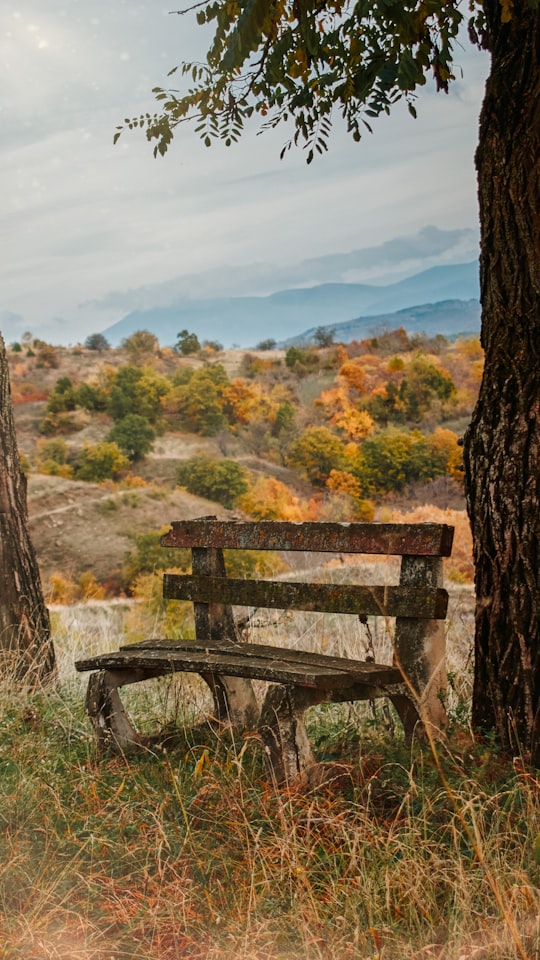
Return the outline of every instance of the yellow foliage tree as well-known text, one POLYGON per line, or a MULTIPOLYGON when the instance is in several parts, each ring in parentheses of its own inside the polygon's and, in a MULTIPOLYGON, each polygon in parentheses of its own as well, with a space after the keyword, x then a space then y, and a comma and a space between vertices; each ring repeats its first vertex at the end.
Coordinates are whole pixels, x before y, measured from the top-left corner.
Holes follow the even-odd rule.
POLYGON ((236 378, 223 390, 223 397, 225 404, 225 410, 230 421, 242 424, 247 424, 259 420, 267 420, 273 423, 280 400, 265 392, 260 384, 249 382, 241 378, 236 378))
POLYGON ((344 379, 348 386, 356 390, 360 393, 365 392, 365 374, 361 362, 362 358, 348 360, 339 368, 339 376, 344 379))
POLYGON ((358 499, 362 498, 362 488, 360 482, 352 474, 342 470, 332 470, 326 484, 329 490, 345 494, 358 499))
POLYGON ((446 473, 461 482, 463 481, 463 454, 462 449, 458 444, 458 437, 452 430, 440 427, 437 427, 430 438, 430 444, 433 450, 444 460, 446 467, 446 473))
POLYGON ((322 408, 327 418, 329 419, 351 406, 348 388, 342 385, 340 386, 331 388, 322 392, 319 397, 315 400, 315 405, 322 408))
POLYGON ((258 520, 278 520, 301 521, 307 519, 308 510, 307 505, 294 495, 288 486, 274 477, 266 477, 260 476, 246 493, 239 497, 236 502, 236 507, 258 520))
POLYGON ((334 493, 348 498, 351 503, 351 514, 350 519, 359 520, 369 522, 373 520, 375 511, 373 503, 369 500, 364 498, 361 484, 354 476, 346 471, 338 470, 332 470, 326 484, 327 488, 334 493))
POLYGON ((341 411, 333 417, 331 422, 345 433, 346 437, 350 440, 358 441, 364 439, 373 431, 375 424, 370 414, 366 411, 361 411, 351 406, 341 411))

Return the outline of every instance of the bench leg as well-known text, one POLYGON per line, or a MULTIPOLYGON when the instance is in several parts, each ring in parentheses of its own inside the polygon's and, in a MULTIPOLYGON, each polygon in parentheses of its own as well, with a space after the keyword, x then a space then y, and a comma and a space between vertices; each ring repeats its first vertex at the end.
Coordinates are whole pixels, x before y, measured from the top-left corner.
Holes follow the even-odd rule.
POLYGON ((242 728, 252 728, 256 726, 259 713, 259 709, 256 700, 251 681, 241 678, 216 676, 210 673, 202 673, 201 675, 211 690, 214 700, 214 706, 216 718, 219 722, 242 728))
MULTIPOLYGON (((135 669, 113 670, 102 670, 90 675, 86 699, 86 710, 92 724, 99 746, 116 748, 124 752, 132 752, 138 748, 157 743, 160 737, 141 735, 132 724, 118 693, 119 687, 164 674, 163 670, 135 669)), ((217 677, 206 673, 201 675, 211 689, 214 699, 216 717, 220 722, 243 728, 252 728, 256 726, 259 712, 251 682, 240 678, 217 677)))
POLYGON ((270 687, 264 702, 259 723, 259 730, 263 743, 265 755, 265 763, 269 777, 279 784, 292 782, 310 765, 315 762, 303 720, 303 715, 306 708, 319 702, 324 696, 319 692, 282 684, 277 684, 270 687))
POLYGON ((407 693, 394 693, 388 695, 397 712, 403 727, 406 742, 410 743, 414 735, 422 735, 424 728, 420 715, 411 696, 407 693))
POLYGON ((142 746, 145 741, 133 726, 119 696, 118 686, 141 679, 139 671, 111 671, 103 670, 90 675, 86 699, 86 708, 100 747, 111 747, 119 749, 123 752, 129 752, 142 746))

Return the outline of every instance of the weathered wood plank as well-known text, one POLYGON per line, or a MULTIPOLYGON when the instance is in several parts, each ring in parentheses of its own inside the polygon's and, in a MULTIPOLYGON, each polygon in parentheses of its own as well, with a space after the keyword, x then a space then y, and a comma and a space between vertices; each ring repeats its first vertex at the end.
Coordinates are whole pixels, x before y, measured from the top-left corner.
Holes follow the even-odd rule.
MULTIPOLYGON (((194 614, 196 635, 209 636, 219 642, 223 640, 238 641, 239 637, 233 614, 230 606, 217 603, 213 601, 209 603, 194 603, 194 614)), ((222 549, 192 548, 192 572, 194 576, 213 577, 227 577, 222 549)))
MULTIPOLYGON (((434 732, 442 729, 446 721, 445 702, 447 687, 445 660, 445 623, 408 617, 396 619, 394 638, 394 660, 406 675, 424 724, 429 726, 434 732)), ((443 585, 443 562, 441 558, 415 557, 405 556, 401 562, 400 585, 410 588, 421 585, 426 588, 436 588, 443 585)), ((404 701, 404 709, 408 711, 408 704, 404 701)))
MULTIPOLYGON (((237 722, 249 726, 259 712, 251 682, 244 678, 232 678, 206 673, 205 679, 211 688, 214 700, 214 714, 222 721, 233 718, 237 722)), ((209 636, 218 643, 228 642, 238 642, 239 637, 231 605, 215 602, 213 597, 210 603, 194 603, 195 630, 197 636, 209 636)), ((192 549, 192 574, 206 577, 226 577, 226 571, 222 548, 199 547, 192 549)))
POLYGON ((111 671, 131 669, 162 669, 164 674, 177 671, 203 673, 209 671, 218 675, 250 678, 322 689, 342 689, 363 681, 368 684, 395 683, 401 678, 399 672, 394 668, 368 663, 352 662, 350 671, 312 664, 291 663, 276 656, 272 659, 265 657, 229 655, 213 648, 211 652, 207 650, 123 650, 77 662, 77 670, 97 669, 111 671))
POLYGON ((242 643, 235 645, 216 645, 211 642, 203 643, 198 640, 173 640, 166 638, 152 638, 133 644, 124 645, 120 649, 124 651, 152 649, 164 652, 169 650, 182 651, 190 651, 194 650, 205 651, 212 650, 232 656, 277 658, 294 664, 311 665, 341 670, 351 674, 358 668, 364 677, 368 674, 373 682, 378 682, 384 676, 386 682, 395 682, 400 675, 399 671, 393 666, 308 651, 275 646, 267 644, 242 643))
POLYGON ((400 586, 362 586, 349 584, 307 583, 284 581, 241 580, 231 578, 165 574, 163 581, 163 596, 168 599, 280 609, 330 612, 372 616, 409 617, 431 619, 445 619, 449 595, 444 589, 400 586))
POLYGON ((361 554, 438 556, 450 556, 453 537, 453 528, 445 524, 425 524, 343 523, 267 521, 249 522, 202 518, 202 519, 173 522, 171 530, 162 537, 161 544, 166 547, 216 547, 234 549, 285 550, 361 554))
POLYGON ((194 641, 149 640, 142 643, 125 646, 119 651, 76 661, 76 669, 80 672, 97 669, 148 668, 183 669, 182 665, 186 663, 186 671, 208 668, 224 673, 229 669, 232 676, 238 675, 270 680, 269 674, 279 669, 286 672, 287 682, 296 682, 290 679, 295 672, 301 677, 329 678, 339 686, 345 686, 353 682, 362 682, 371 684, 394 683, 401 681, 401 675, 398 669, 392 666, 328 656, 307 651, 297 651, 262 645, 243 644, 223 647, 210 644, 206 647, 194 641), (235 672, 238 666, 243 670, 242 675, 235 672))

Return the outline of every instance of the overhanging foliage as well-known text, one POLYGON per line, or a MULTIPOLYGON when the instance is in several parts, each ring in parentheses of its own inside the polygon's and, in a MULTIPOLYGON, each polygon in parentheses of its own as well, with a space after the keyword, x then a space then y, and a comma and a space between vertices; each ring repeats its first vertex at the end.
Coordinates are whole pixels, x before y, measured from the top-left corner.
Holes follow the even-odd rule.
MULTIPOLYGON (((291 119, 295 128, 281 155, 292 145, 302 144, 307 150, 307 161, 326 150, 334 113, 339 112, 355 141, 370 127, 370 119, 389 112, 392 105, 404 98, 413 117, 415 92, 431 76, 438 90, 447 91, 452 78, 453 47, 464 15, 457 0, 362 0, 353 3, 340 0, 225 0, 213 0, 176 12, 182 15, 197 9, 197 22, 216 26, 205 64, 186 62, 170 71, 192 81, 189 90, 154 88, 163 112, 128 119, 116 130, 115 143, 125 128, 145 127, 147 139, 155 142, 154 155, 165 155, 177 125, 190 119, 207 146, 218 139, 230 145, 238 139, 248 118, 258 113, 265 129, 291 119)), ((485 30, 480 6, 470 21, 470 33, 475 43, 485 30)), ((510 15, 513 0, 501 0, 502 16, 510 15)))

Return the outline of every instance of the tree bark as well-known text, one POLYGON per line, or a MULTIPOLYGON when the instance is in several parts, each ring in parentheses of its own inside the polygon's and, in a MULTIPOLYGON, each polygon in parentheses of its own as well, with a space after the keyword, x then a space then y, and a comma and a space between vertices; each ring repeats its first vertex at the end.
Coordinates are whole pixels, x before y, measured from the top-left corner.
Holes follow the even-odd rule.
POLYGON ((478 176, 481 231, 480 273, 482 310, 482 342, 485 352, 485 368, 478 401, 464 444, 467 501, 473 534, 476 596, 475 672, 473 702, 473 724, 477 730, 493 731, 505 751, 523 752, 534 765, 540 765, 540 565, 539 546, 540 524, 540 11, 531 9, 525 0, 515 0, 510 21, 502 24, 500 0, 486 0, 487 42, 493 59, 480 120, 480 138, 476 158, 478 176))
POLYGON ((55 670, 55 658, 51 635, 49 615, 44 601, 37 562, 27 529, 26 483, 22 472, 16 443, 7 360, 3 338, 0 334, 0 651, 2 672, 13 671, 18 678, 23 678, 35 683, 50 677, 55 670))

